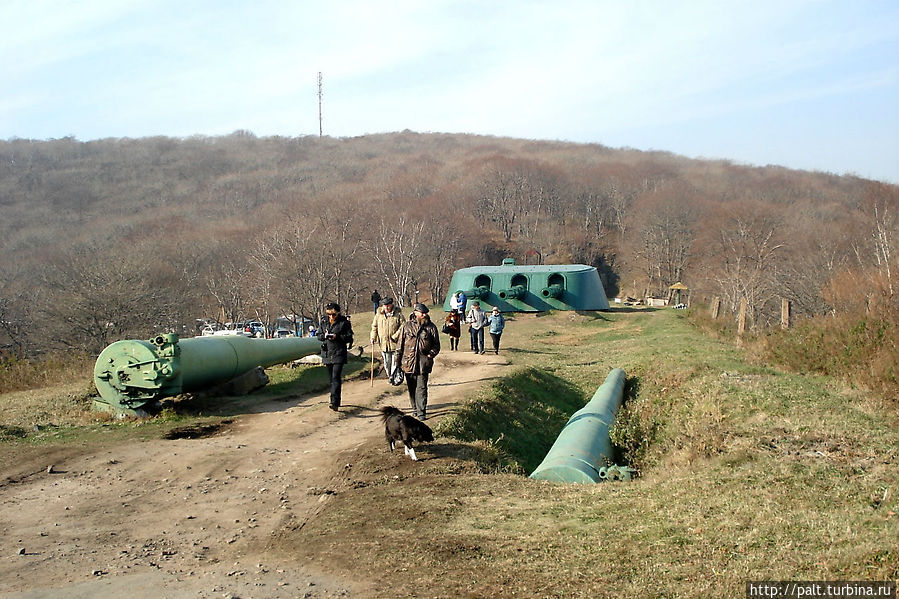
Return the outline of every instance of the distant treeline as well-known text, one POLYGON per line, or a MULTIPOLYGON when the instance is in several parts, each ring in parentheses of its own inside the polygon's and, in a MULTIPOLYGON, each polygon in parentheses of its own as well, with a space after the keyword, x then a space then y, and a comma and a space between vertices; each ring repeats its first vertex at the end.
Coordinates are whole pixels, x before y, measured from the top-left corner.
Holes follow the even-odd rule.
POLYGON ((506 256, 523 263, 584 263, 598 267, 609 295, 666 295, 673 282, 685 283, 691 303, 718 296, 731 316, 745 297, 751 309, 750 326, 760 328, 779 321, 781 298, 791 299, 798 318, 837 314, 850 296, 853 306, 894 305, 897 264, 897 186, 852 177, 684 158, 671 154, 579 144, 462 135, 398 133, 343 139, 311 137, 258 137, 240 130, 226 137, 111 139, 83 142, 73 139, 0 141, 0 345, 8 355, 31 356, 57 348, 96 352, 113 340, 168 329, 193 334, 196 317, 211 317, 225 322, 256 318, 269 322, 280 314, 316 315, 325 301, 338 301, 352 309, 364 307, 373 288, 408 306, 418 292, 421 300, 441 302, 453 269, 478 264, 497 264, 506 256))

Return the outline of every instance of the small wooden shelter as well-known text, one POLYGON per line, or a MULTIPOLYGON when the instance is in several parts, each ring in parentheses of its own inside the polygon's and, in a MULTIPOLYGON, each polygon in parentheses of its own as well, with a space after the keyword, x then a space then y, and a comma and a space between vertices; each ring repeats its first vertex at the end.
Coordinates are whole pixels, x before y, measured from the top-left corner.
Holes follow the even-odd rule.
POLYGON ((669 305, 673 302, 676 305, 683 303, 681 299, 682 293, 687 296, 686 292, 690 289, 685 285, 679 281, 669 287, 668 301, 669 305))

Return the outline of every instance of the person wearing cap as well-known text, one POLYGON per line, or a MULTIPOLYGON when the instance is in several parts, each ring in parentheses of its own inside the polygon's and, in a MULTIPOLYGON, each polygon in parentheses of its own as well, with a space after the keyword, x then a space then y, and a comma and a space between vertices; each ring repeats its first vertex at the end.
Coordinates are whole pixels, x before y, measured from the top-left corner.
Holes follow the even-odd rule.
POLYGON ((494 353, 498 355, 500 340, 505 324, 505 319, 499 311, 498 307, 494 306, 492 309, 491 313, 487 318, 488 330, 492 339, 493 345, 494 353))
POLYGON ((487 314, 480 308, 480 302, 476 300, 472 302, 472 307, 467 316, 466 321, 469 325, 469 331, 471 339, 471 347, 473 352, 477 354, 484 354, 484 328, 486 324, 487 314))
POLYGON ((382 354, 385 374, 389 380, 398 366, 396 359, 397 350, 401 329, 404 323, 403 316, 399 309, 395 308, 393 298, 387 297, 381 300, 381 305, 374 316, 371 329, 370 338, 373 348, 377 344, 382 354))
POLYGON ((423 420, 427 419, 428 377, 432 370, 434 359, 440 351, 440 343, 438 329, 430 320, 428 307, 420 302, 414 305, 413 317, 406 321, 401 331, 398 350, 400 358, 400 366, 405 374, 412 410, 416 418, 423 420))

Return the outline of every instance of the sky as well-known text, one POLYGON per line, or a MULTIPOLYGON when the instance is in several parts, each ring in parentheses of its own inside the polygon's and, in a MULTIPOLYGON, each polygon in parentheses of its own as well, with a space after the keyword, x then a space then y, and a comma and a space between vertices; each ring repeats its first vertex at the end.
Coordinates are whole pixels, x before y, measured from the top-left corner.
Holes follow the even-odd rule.
POLYGON ((542 0, 331 0, 327 2, 298 0, 1 0, 0 5, 0 139, 30 139, 221 135, 245 129, 259 136, 319 135, 318 73, 322 74, 322 127, 324 135, 342 137, 397 131, 467 133, 667 151, 686 156, 845 174, 899 183, 899 3, 895 0, 542 0))

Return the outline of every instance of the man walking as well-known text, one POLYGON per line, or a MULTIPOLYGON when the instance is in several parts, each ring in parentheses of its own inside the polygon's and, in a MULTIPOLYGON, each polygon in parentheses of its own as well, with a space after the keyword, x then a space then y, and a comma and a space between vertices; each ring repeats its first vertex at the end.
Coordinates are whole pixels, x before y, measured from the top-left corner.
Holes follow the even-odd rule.
POLYGON ((428 378, 433 366, 434 359, 440 350, 439 334, 437 328, 431 321, 428 315, 429 308, 421 303, 415 303, 413 317, 404 324, 401 332, 398 350, 409 393, 410 403, 416 418, 426 421, 426 415, 428 396, 428 378))
POLYGON ((370 338, 373 348, 376 344, 381 349, 384 365, 384 371, 388 379, 392 379, 395 371, 398 366, 396 358, 401 329, 404 323, 403 316, 399 309, 395 308, 393 299, 389 297, 381 300, 382 306, 377 310, 372 323, 370 338))
POLYGON ((373 305, 373 310, 376 314, 381 300, 381 296, 376 289, 372 293, 370 298, 373 305))
POLYGON ((471 340, 472 351, 477 354, 484 354, 484 328, 487 323, 487 314, 481 309, 479 300, 472 301, 472 308, 469 312, 466 320, 470 327, 469 329, 471 340))
POLYGON ((317 336, 321 343, 321 351, 322 363, 327 367, 330 383, 330 409, 337 412, 341 404, 342 372, 348 358, 347 347, 353 343, 353 332, 350 321, 340 313, 340 306, 333 302, 326 305, 326 318, 322 320, 317 336))

